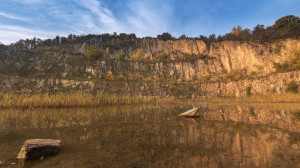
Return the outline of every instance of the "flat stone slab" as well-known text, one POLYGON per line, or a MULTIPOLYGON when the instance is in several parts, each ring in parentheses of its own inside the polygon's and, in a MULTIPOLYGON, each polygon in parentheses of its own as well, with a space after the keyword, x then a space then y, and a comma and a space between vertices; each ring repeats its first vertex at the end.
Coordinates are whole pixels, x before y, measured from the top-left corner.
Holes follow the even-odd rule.
POLYGON ((181 117, 198 117, 201 116, 197 113, 198 109, 199 108, 194 108, 192 109, 187 111, 179 115, 181 117))
POLYGON ((60 149, 61 149, 60 145, 61 141, 60 140, 46 139, 29 139, 31 140, 27 140, 22 147, 17 157, 19 159, 25 159, 30 160, 35 159, 39 159, 42 157, 44 157, 52 155, 59 153, 60 149))

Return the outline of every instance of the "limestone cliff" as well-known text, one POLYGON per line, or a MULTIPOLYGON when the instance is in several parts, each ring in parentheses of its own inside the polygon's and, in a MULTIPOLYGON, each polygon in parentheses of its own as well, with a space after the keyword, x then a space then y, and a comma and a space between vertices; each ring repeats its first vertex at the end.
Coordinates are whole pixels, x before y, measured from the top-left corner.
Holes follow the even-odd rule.
MULTIPOLYGON (((162 73, 167 79, 175 79, 180 77, 185 80, 189 80, 201 78, 205 73, 209 72, 213 76, 223 76, 231 72, 244 72, 245 74, 253 72, 261 74, 268 74, 275 71, 273 64, 274 62, 279 63, 290 60, 291 59, 293 50, 300 48, 300 40, 288 39, 272 43, 259 44, 246 42, 224 41, 225 42, 212 43, 209 50, 204 42, 200 40, 190 39, 184 39, 164 41, 156 39, 139 39, 133 42, 132 44, 113 51, 109 56, 111 58, 117 58, 118 54, 123 53, 128 61, 131 56, 135 54, 137 49, 141 48, 143 58, 153 60, 158 54, 166 54, 171 57, 171 61, 166 63, 153 63, 148 65, 152 74, 151 78, 155 75, 162 73), (207 59, 196 59, 198 54, 202 54, 208 56, 207 59), (191 57, 195 57, 195 59, 188 60, 189 55, 191 57)), ((114 61, 113 64, 106 64, 106 69, 112 70, 115 74, 120 73, 118 67, 127 68, 126 71, 132 71, 134 69, 141 73, 146 63, 130 63, 126 62, 124 67, 124 62, 118 62, 114 61), (116 68, 115 73, 114 68, 116 68)), ((84 53, 86 46, 93 44, 100 48, 106 46, 109 44, 118 46, 121 42, 116 40, 112 40, 108 42, 98 42, 99 40, 94 39, 84 43, 79 47, 78 52, 84 53)), ((94 67, 94 72, 104 70, 99 67, 94 67)))
POLYGON ((0 48, 0 76, 2 79, 0 83, 2 91, 13 90, 25 90, 38 91, 55 89, 60 90, 70 87, 74 89, 89 91, 110 92, 104 85, 110 86, 114 92, 120 92, 126 94, 135 92, 140 95, 150 95, 171 96, 175 95, 186 96, 245 96, 245 87, 251 86, 254 94, 274 92, 285 92, 285 85, 289 82, 293 80, 299 84, 300 79, 298 71, 282 73, 275 73, 274 63, 282 63, 291 59, 293 50, 300 49, 300 40, 292 39, 287 39, 272 43, 257 44, 248 42, 226 41, 211 44, 209 48, 203 41, 195 39, 182 39, 165 41, 152 38, 121 39, 117 38, 92 38, 79 43, 59 45, 58 49, 47 48, 42 50, 33 49, 21 50, 14 49, 3 45, 0 48), (110 51, 97 60, 89 61, 84 56, 86 48, 93 44, 97 48, 110 48, 110 51), (142 60, 138 61, 131 60, 130 57, 136 53, 139 48, 141 51, 142 60), (26 87, 30 83, 37 87, 26 87), (164 55, 160 60, 156 58, 164 55), (120 60, 120 54, 124 57, 120 60), (109 71, 111 76, 107 76, 109 71))

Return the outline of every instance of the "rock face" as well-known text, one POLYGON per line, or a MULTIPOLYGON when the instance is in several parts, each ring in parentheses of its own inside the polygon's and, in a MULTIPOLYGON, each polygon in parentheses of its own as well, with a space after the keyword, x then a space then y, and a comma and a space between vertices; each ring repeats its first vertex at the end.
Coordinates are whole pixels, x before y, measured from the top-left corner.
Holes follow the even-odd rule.
POLYGON ((216 57, 220 61, 224 68, 227 72, 243 70, 244 69, 248 71, 260 71, 264 73, 269 73, 274 71, 273 62, 283 62, 291 59, 291 56, 294 49, 300 48, 300 44, 299 40, 288 39, 279 42, 273 43, 258 44, 243 42, 223 41, 225 42, 214 43, 210 46, 210 50, 209 55, 216 57))
POLYGON ((17 157, 19 159, 28 159, 26 160, 38 159, 42 157, 44 157, 56 154, 60 151, 60 145, 61 141, 60 140, 46 139, 30 139, 32 140, 27 140, 22 147, 17 157))
POLYGON ((16 91, 19 92, 30 92, 53 91, 61 91, 68 90, 98 93, 125 95, 150 96, 168 96, 191 97, 199 98, 200 97, 218 97, 222 96, 227 97, 241 97, 245 96, 247 87, 251 87, 251 92, 253 95, 260 94, 277 93, 275 94, 286 93, 286 84, 293 81, 300 83, 300 71, 291 71, 293 72, 277 73, 267 76, 251 79, 247 79, 238 81, 222 82, 211 82, 207 83, 191 82, 186 82, 175 84, 160 82, 151 83, 133 82, 98 81, 96 80, 70 80, 58 78, 42 79, 30 79, 13 77, 7 78, 2 78, 0 81, 0 87, 2 92, 16 91))
POLYGON ((294 50, 300 49, 300 39, 287 39, 272 43, 258 44, 247 42, 228 41, 213 43, 208 47, 203 41, 195 39, 182 39, 165 41, 151 38, 138 38, 127 41, 116 38, 107 39, 97 38, 92 38, 79 43, 61 45, 58 51, 47 50, 40 53, 34 50, 15 50, 5 46, 0 47, 0 92, 19 91, 39 92, 53 90, 64 90, 93 91, 109 93, 132 94, 150 96, 196 96, 200 97, 233 96, 239 97, 245 95, 245 88, 251 85, 253 94, 266 93, 280 93, 285 92, 285 84, 293 80, 299 83, 299 71, 276 73, 272 63, 283 63, 291 59, 294 50), (89 44, 104 49, 110 45, 110 52, 98 60, 88 61, 83 54, 89 44), (141 50, 142 61, 133 61, 129 58, 137 53, 137 49, 141 50), (162 55, 168 56, 168 61, 156 60, 162 55), (235 75, 245 75, 234 81, 229 77, 235 75), (109 72, 113 77, 106 77, 109 72), (177 83, 178 79, 183 81, 177 83), (257 74, 252 76, 249 74, 257 74))

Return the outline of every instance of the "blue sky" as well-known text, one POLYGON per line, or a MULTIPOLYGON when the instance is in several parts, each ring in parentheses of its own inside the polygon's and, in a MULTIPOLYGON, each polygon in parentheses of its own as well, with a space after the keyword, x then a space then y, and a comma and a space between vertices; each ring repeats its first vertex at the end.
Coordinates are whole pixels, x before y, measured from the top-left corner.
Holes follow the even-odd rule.
POLYGON ((217 35, 230 32, 233 27, 239 25, 245 28, 252 28, 258 24, 271 25, 279 18, 286 15, 291 15, 300 16, 300 0, 0 0, 0 42, 7 44, 14 42, 20 39, 38 37, 43 39, 48 38, 53 38, 57 35, 64 36, 71 34, 81 35, 82 34, 96 34, 117 32, 118 33, 135 33, 138 37, 149 36, 154 36, 166 32, 170 32, 173 36, 177 37, 183 34, 193 37, 201 35, 208 35, 213 33, 217 35))

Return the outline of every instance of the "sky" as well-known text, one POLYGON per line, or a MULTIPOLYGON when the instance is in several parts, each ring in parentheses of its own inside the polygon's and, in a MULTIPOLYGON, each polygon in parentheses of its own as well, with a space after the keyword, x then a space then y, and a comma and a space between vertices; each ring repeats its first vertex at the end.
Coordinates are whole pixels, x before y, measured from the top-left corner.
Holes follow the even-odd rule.
POLYGON ((211 34, 222 35, 231 31, 233 27, 239 25, 245 28, 252 28, 258 24, 271 25, 279 18, 288 15, 300 16, 300 0, 0 0, 0 42, 4 44, 9 44, 22 39, 37 37, 42 39, 53 38, 57 35, 62 36, 67 36, 71 34, 77 35, 111 33, 115 32, 120 33, 134 33, 139 37, 151 36, 154 37, 165 32, 171 33, 174 37, 178 37, 184 34, 190 37, 196 37, 200 35, 207 35, 211 34))

